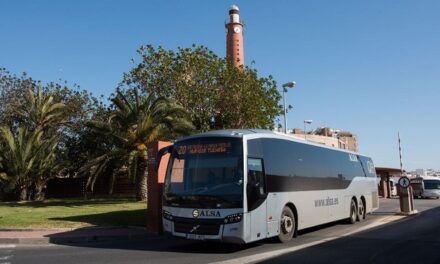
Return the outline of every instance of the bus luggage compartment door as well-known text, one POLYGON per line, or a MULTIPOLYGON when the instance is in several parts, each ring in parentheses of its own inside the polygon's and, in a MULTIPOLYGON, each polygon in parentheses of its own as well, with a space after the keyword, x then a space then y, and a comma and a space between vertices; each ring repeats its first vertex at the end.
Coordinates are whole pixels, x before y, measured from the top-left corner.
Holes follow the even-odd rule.
POLYGON ((279 200, 277 204, 277 193, 269 193, 267 199, 267 237, 271 237, 275 236, 279 234, 280 222, 281 210, 278 208, 280 207, 279 202, 279 200))

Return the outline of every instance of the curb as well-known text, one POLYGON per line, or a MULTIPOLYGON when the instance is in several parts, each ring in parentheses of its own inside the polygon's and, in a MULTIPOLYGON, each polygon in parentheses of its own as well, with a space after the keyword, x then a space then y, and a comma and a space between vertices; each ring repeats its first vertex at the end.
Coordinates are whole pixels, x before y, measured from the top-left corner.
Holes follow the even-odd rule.
POLYGON ((44 231, 61 231, 59 232, 72 231, 77 229, 75 228, 52 228, 54 229, 48 228, 0 228, 0 232, 25 232, 44 231))
POLYGON ((33 232, 48 231, 52 233, 38 235, 31 237, 16 237, 12 234, 9 235, 13 237, 4 236, 0 238, 0 245, 5 244, 26 244, 30 245, 35 244, 71 244, 75 243, 98 242, 121 240, 125 241, 147 239, 155 238, 160 236, 156 234, 147 232, 146 228, 140 227, 132 228, 134 227, 123 228, 122 233, 119 227, 87 227, 77 229, 73 228, 55 229, 19 229, 15 228, 7 229, 0 229, 0 231, 6 232, 24 232, 33 232), (72 232, 78 231, 77 233, 67 234, 62 234, 65 232, 72 232), (98 233, 103 230, 107 230, 107 233, 98 233), (112 233, 112 229, 119 230, 112 233), (80 233, 84 231, 86 233, 80 233))
POLYGON ((92 225, 92 226, 75 227, 65 228, 0 228, 0 232, 6 232, 10 231, 19 232, 23 232, 44 231, 58 231, 63 232, 67 231, 84 230, 99 230, 108 229, 106 230, 113 229, 121 229, 142 230, 147 230, 146 227, 140 226, 97 226, 92 225))
POLYGON ((17 244, 30 245, 53 244, 72 244, 76 243, 97 242, 101 242, 118 240, 131 241, 135 240, 139 240, 157 237, 153 234, 134 234, 132 235, 107 235, 101 236, 95 235, 83 236, 61 237, 48 237, 26 238, 0 238, 0 244, 17 244))

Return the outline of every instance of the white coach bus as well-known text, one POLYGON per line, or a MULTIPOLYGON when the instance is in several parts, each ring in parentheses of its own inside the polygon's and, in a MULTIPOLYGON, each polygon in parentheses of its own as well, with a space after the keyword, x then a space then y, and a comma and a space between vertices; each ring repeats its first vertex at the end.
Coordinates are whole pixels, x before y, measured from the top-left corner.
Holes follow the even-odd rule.
POLYGON ((166 152, 170 154, 164 185, 163 200, 163 224, 164 232, 180 238, 203 240, 218 240, 234 243, 247 243, 271 237, 278 237, 281 242, 287 242, 293 238, 299 230, 326 223, 344 219, 352 223, 363 220, 367 214, 378 208, 378 198, 375 169, 371 159, 356 153, 312 143, 304 140, 265 130, 220 130, 186 137, 176 141, 174 145, 163 149, 158 154, 158 161, 166 152))

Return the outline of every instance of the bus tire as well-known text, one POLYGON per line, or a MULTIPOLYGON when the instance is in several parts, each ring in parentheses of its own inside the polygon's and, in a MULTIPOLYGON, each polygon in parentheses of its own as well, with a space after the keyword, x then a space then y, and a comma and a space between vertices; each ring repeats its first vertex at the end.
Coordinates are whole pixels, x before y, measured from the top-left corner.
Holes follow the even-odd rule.
POLYGON ((283 209, 281 216, 280 223, 280 232, 278 236, 278 240, 283 243, 289 242, 292 239, 296 229, 296 222, 295 217, 292 211, 289 207, 285 206, 283 209))
POLYGON ((366 205, 363 198, 361 198, 359 203, 357 213, 358 211, 357 219, 359 222, 363 221, 366 217, 366 205))
POLYGON ((352 199, 350 205, 350 215, 348 219, 347 217, 347 222, 350 224, 354 224, 356 222, 358 213, 357 212, 357 207, 356 203, 354 199, 352 199))

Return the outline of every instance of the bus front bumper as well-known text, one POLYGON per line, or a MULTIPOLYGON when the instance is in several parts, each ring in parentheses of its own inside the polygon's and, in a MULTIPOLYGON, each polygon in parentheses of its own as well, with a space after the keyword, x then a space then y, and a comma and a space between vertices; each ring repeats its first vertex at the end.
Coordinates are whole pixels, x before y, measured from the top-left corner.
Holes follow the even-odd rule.
POLYGON ((173 221, 168 220, 163 217, 163 222, 164 232, 168 235, 179 238, 193 240, 216 241, 238 244, 242 244, 246 243, 244 239, 243 221, 236 223, 224 224, 210 225, 206 225, 194 223, 190 225, 186 223, 183 224, 177 220, 173 221))

